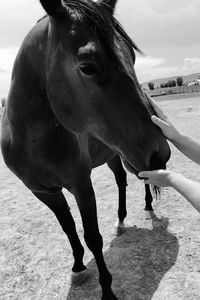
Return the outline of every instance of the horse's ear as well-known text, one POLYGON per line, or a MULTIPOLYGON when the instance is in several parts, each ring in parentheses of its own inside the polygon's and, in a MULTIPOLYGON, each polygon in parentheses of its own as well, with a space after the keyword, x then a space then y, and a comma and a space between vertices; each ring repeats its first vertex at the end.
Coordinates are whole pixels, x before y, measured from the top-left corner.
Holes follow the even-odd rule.
POLYGON ((54 18, 58 18, 58 17, 63 15, 66 14, 66 11, 62 3, 62 0, 40 0, 40 2, 43 7, 49 16, 50 16, 54 18))
POLYGON ((111 10, 112 14, 114 11, 117 0, 98 0, 97 2, 100 4, 104 5, 106 7, 110 10, 111 10))

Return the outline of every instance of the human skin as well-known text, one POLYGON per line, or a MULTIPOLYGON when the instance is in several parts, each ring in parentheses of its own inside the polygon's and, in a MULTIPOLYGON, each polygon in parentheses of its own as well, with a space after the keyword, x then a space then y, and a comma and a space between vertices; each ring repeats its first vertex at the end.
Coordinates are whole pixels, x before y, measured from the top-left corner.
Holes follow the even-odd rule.
MULTIPOLYGON (((153 171, 143 171, 139 173, 139 177, 143 178, 146 184, 152 184, 156 186, 163 187, 167 186, 172 187, 185 197, 191 204, 195 208, 200 212, 200 185, 199 183, 189 179, 178 173, 168 170, 157 170, 153 171)), ((151 118, 153 123, 159 127, 162 131, 166 138, 172 142, 177 148, 181 152, 190 159, 200 165, 200 141, 194 138, 182 133, 177 129, 174 126, 170 121, 166 115, 156 103, 149 96, 149 100, 155 111, 157 116, 153 115, 151 118)))

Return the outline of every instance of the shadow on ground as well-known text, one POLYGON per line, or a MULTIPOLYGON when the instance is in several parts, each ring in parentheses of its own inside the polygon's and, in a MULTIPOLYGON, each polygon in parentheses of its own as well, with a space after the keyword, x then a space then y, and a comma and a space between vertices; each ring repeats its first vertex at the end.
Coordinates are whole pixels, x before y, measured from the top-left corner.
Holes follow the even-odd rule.
MULTIPOLYGON (((115 238, 111 243, 109 250, 104 253, 104 256, 108 267, 113 277, 113 281, 112 288, 119 300, 150 300, 156 291, 161 280, 168 270, 175 264, 179 247, 177 238, 167 230, 168 224, 168 219, 162 217, 160 220, 156 219, 152 220, 153 230, 135 227, 126 229, 125 233, 120 236, 115 238)), ((78 286, 72 285, 66 300, 76 300, 91 299, 89 300, 101 299, 101 291, 98 280, 98 273, 94 259, 87 265, 88 271, 88 275, 87 279, 82 285, 78 286)))

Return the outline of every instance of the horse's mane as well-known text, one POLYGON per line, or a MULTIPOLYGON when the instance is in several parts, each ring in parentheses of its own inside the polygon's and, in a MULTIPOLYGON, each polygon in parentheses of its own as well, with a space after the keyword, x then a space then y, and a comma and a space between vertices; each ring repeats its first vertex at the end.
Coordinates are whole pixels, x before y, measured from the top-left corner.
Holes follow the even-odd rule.
POLYGON ((116 19, 110 12, 106 6, 98 3, 91 0, 64 0, 63 3, 67 10, 69 10, 70 9, 72 13, 76 14, 77 17, 81 19, 81 18, 85 19, 90 20, 91 24, 108 39, 108 41, 113 38, 113 34, 116 38, 120 38, 119 37, 124 40, 127 44, 136 50, 137 52, 142 53, 142 52, 129 36, 126 33, 121 25, 116 19))

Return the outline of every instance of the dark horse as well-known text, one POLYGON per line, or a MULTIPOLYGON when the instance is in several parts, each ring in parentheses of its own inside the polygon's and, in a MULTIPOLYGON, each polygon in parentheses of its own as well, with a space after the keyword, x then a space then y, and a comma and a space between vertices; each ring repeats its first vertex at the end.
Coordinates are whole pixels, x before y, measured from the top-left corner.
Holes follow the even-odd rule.
POLYGON ((113 15, 116 0, 102 0, 95 2, 88 0, 40 0, 48 16, 37 23, 26 37, 18 53, 13 70, 11 86, 3 118, 1 144, 4 160, 8 167, 15 173, 40 201, 44 203, 53 211, 64 231, 67 235, 73 251, 74 260, 73 271, 79 272, 85 269, 82 259, 84 251, 76 231, 75 224, 66 201, 62 192, 62 188, 69 190, 75 197, 81 214, 84 230, 84 237, 87 245, 94 255, 99 272, 101 285, 103 294, 101 299, 117 299, 111 289, 112 278, 105 264, 102 252, 103 243, 98 227, 95 197, 90 177, 92 168, 105 163, 117 153, 129 171, 136 174, 141 170, 150 170, 164 167, 171 154, 167 143, 161 132, 151 121, 150 117, 153 112, 147 98, 142 91, 136 78, 134 70, 135 52, 138 48, 126 34, 113 15))

